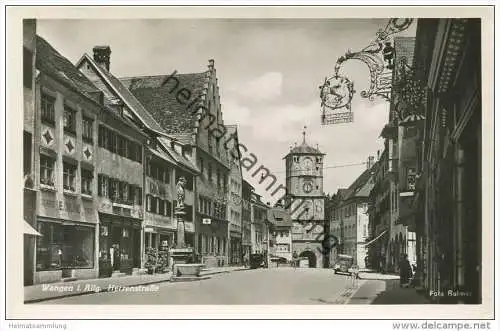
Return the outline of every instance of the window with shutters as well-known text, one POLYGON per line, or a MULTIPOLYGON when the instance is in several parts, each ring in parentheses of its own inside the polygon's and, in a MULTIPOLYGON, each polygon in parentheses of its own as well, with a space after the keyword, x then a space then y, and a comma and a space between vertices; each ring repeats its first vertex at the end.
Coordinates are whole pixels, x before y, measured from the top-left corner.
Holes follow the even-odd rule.
POLYGON ((42 93, 41 98, 41 119, 43 123, 55 125, 55 104, 56 98, 53 97, 47 94, 42 93))
POLYGON ((135 194, 134 198, 135 204, 140 205, 138 206, 142 205, 142 188, 138 186, 135 189, 135 194))
POLYGON ((68 106, 65 106, 64 109, 63 119, 63 123, 64 131, 68 133, 75 134, 76 132, 76 116, 77 112, 73 109, 68 106))
POLYGON ((208 175, 208 180, 211 182, 213 180, 212 175, 212 166, 209 162, 208 167, 208 172, 207 177, 208 175))
POLYGON ((81 169, 81 188, 82 194, 88 195, 92 195, 93 177, 93 172, 89 170, 85 169, 81 169))
POLYGON ((129 197, 129 184, 125 182, 123 182, 122 185, 122 202, 125 204, 131 204, 129 197))
POLYGON ((110 186, 109 193, 109 198, 113 201, 117 201, 119 197, 119 181, 115 179, 111 178, 109 180, 109 188, 110 186))
POLYGON ((92 119, 87 117, 83 117, 82 120, 82 139, 87 142, 92 143, 93 141, 93 121, 92 119))
POLYGON ((121 156, 126 156, 126 141, 123 137, 118 135, 117 138, 117 154, 121 156))
POLYGON ((108 179, 105 175, 99 174, 98 175, 98 196, 104 197, 108 197, 108 179))
POLYGON ((106 146, 106 141, 107 137, 106 133, 106 129, 103 125, 99 125, 98 132, 98 146, 101 147, 105 148, 106 146))
POLYGON ((76 166, 67 162, 63 162, 63 184, 64 190, 68 190, 72 192, 76 192, 75 178, 76 180, 76 166))
POLYGON ((116 140, 116 136, 114 132, 110 130, 106 130, 106 144, 105 148, 114 153, 116 151, 115 149, 116 145, 115 144, 116 140))
POLYGON ((167 200, 165 200, 165 215, 167 216, 171 216, 172 210, 172 205, 171 201, 167 200))
POLYGON ((55 184, 54 180, 54 176, 55 158, 42 154, 40 156, 40 183, 44 185, 51 186, 53 187, 55 184))
POLYGON ((158 213, 161 215, 165 215, 165 201, 160 199, 158 201, 158 213))

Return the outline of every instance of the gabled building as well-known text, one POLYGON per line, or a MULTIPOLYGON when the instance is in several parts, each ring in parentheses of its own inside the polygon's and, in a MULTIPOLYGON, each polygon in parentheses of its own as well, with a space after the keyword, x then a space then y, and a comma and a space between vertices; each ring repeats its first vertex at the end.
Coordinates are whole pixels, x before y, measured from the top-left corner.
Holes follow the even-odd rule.
POLYGON ((389 254, 390 258, 390 264, 395 271, 399 271, 399 262, 402 255, 406 254, 411 264, 416 263, 416 248, 415 227, 400 221, 412 209, 408 203, 411 198, 414 184, 416 165, 416 138, 418 134, 416 128, 410 125, 411 116, 404 108, 405 101, 397 85, 406 80, 405 74, 408 70, 407 66, 413 63, 415 37, 395 37, 394 42, 395 56, 394 54, 395 67, 393 71, 393 83, 392 100, 390 107, 390 124, 393 129, 387 137, 389 144, 390 171, 394 174, 391 178, 391 218, 390 237, 391 237, 389 254))
POLYGON ((291 263, 293 254, 292 237, 292 226, 293 226, 290 212, 285 209, 284 206, 278 205, 269 209, 267 215, 270 244, 270 260, 276 259, 285 260, 291 263))
POLYGON ((251 220, 251 201, 252 193, 254 190, 253 186, 245 180, 243 180, 242 185, 242 249, 243 263, 248 262, 248 260, 252 251, 252 243, 251 220))
MULTIPOLYGON (((36 226, 41 235, 37 240, 35 264, 36 268, 34 283, 58 282, 62 279, 81 278, 97 278, 99 270, 99 216, 97 212, 100 204, 97 179, 100 172, 101 156, 98 144, 98 126, 108 120, 118 123, 124 130, 128 130, 130 134, 139 145, 144 138, 139 129, 116 114, 111 108, 104 104, 102 94, 72 63, 59 53, 42 37, 36 36, 36 67, 39 73, 36 77, 33 155, 33 162, 36 176, 33 182, 37 192, 36 217, 36 226)), ((142 189, 142 165, 134 160, 143 159, 140 148, 132 160, 128 160, 130 170, 140 178, 137 184, 142 189)), ((122 162, 113 156, 114 162, 122 162)))
POLYGON ((374 160, 371 156, 367 163, 367 169, 350 185, 348 189, 339 189, 333 204, 331 213, 333 221, 330 226, 330 232, 339 242, 338 254, 346 254, 353 257, 359 268, 366 269, 368 262, 366 245, 370 236, 368 231, 369 227, 368 204, 369 195, 374 185, 373 174, 374 160))
POLYGON ((232 136, 233 138, 226 145, 229 152, 229 159, 231 170, 229 175, 228 200, 227 208, 228 207, 227 215, 229 219, 229 263, 233 265, 238 265, 242 263, 243 252, 242 247, 242 235, 243 231, 242 216, 242 181, 243 181, 240 161, 241 157, 238 148, 239 143, 237 127, 236 125, 227 125, 227 136, 232 136))
POLYGON ((24 270, 24 285, 32 285, 34 281, 35 271, 35 253, 36 237, 41 235, 35 230, 36 226, 36 207, 37 189, 36 180, 38 177, 35 170, 35 156, 34 149, 36 128, 38 123, 36 117, 35 101, 36 97, 35 93, 36 59, 36 27, 37 23, 35 19, 23 19, 23 110, 24 114, 23 129, 23 197, 24 208, 23 210, 24 270))
POLYGON ((144 108, 149 115, 158 123, 161 130, 167 134, 164 138, 167 144, 175 144, 177 152, 191 161, 201 173, 193 182, 194 191, 193 202, 186 202, 188 209, 192 207, 195 233, 190 232, 195 249, 207 266, 228 265, 228 233, 229 225, 227 213, 228 195, 228 179, 231 168, 229 161, 229 152, 225 146, 227 139, 222 139, 228 133, 223 120, 220 101, 219 89, 214 61, 210 59, 207 71, 195 73, 179 74, 175 71, 171 74, 121 78, 120 82, 124 87, 144 108))
POLYGON ((99 147, 104 161, 99 163, 99 193, 102 203, 98 206, 102 225, 100 234, 101 242, 101 263, 106 264, 106 256, 116 255, 112 260, 113 269, 130 273, 131 269, 143 267, 146 248, 157 248, 162 241, 167 241, 169 246, 175 246, 177 225, 173 215, 176 200, 175 191, 175 184, 180 177, 186 177, 186 220, 185 224, 186 242, 194 246, 194 211, 192 207, 194 202, 194 178, 198 173, 196 166, 191 162, 186 152, 179 149, 180 145, 165 139, 166 133, 145 108, 120 80, 111 73, 111 49, 107 46, 96 46, 93 50, 93 57, 85 53, 76 65, 80 72, 98 88, 102 96, 103 103, 112 109, 114 114, 136 128, 141 134, 141 140, 134 140, 130 132, 106 118, 99 126, 99 147), (130 167, 128 159, 134 161, 134 166, 130 167), (117 267, 116 260, 124 261, 117 267))
POLYGON ((481 74, 484 70, 481 61, 481 20, 473 18, 466 19, 419 19, 417 28, 414 65, 416 79, 426 87, 428 96, 423 105, 423 113, 425 117, 424 132, 418 157, 415 198, 414 203, 416 213, 404 222, 416 222, 420 276, 421 283, 426 291, 446 291, 450 289, 469 294, 465 296, 432 297, 438 303, 455 303, 478 304, 482 302, 483 257, 481 249, 484 240, 482 226, 482 201, 484 177, 482 159, 482 125, 487 125, 483 118, 481 74))
POLYGON ((266 221, 268 216, 267 212, 269 208, 267 204, 262 201, 262 197, 258 194, 252 191, 250 203, 251 207, 251 253, 265 253, 268 251, 268 247, 267 243, 268 237, 267 226, 266 221))
POLYGON ((328 266, 333 267, 337 260, 338 254, 343 254, 344 232, 343 219, 340 215, 340 207, 343 201, 347 197, 348 189, 337 189, 337 193, 333 194, 331 197, 327 197, 325 204, 325 216, 329 224, 328 230, 331 236, 334 241, 335 245, 332 245, 328 258, 329 258, 328 266))

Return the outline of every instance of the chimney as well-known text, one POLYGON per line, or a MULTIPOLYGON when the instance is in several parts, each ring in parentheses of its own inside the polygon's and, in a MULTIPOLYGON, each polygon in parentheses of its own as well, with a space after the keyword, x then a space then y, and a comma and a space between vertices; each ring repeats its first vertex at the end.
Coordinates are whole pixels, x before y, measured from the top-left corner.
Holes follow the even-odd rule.
POLYGON ((214 61, 215 60, 211 59, 207 62, 209 62, 208 67, 210 71, 213 71, 214 69, 214 61))
POLYGON ((369 156, 368 159, 367 165, 367 169, 371 169, 373 167, 374 163, 374 158, 373 156, 369 156))
POLYGON ((96 63, 104 69, 109 72, 110 66, 110 58, 111 50, 109 46, 95 46, 93 49, 93 58, 96 63))

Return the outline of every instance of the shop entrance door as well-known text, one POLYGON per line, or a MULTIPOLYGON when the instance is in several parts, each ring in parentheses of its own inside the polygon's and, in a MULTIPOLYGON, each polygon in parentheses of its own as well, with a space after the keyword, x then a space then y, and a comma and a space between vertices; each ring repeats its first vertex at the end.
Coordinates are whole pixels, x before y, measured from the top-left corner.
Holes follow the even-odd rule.
POLYGON ((113 259, 113 270, 115 271, 119 271, 121 266, 121 263, 120 244, 122 233, 122 229, 119 227, 113 227, 112 230, 111 241, 112 239, 113 259))
POLYGON ((141 234, 140 230, 135 229, 133 232, 134 243, 133 246, 133 265, 136 269, 140 267, 140 261, 141 255, 140 257, 141 247, 141 243, 140 245, 141 239, 141 234))

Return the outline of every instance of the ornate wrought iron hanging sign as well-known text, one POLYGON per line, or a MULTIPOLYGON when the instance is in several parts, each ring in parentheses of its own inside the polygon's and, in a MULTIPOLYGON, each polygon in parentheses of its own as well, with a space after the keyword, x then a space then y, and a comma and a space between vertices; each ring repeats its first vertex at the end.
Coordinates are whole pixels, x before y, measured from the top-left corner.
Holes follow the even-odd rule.
POLYGON ((394 54, 394 49, 391 45, 390 37, 394 34, 406 30, 414 20, 410 18, 394 18, 390 19, 384 30, 379 30, 376 34, 376 38, 368 46, 357 52, 348 52, 337 60, 334 70, 333 76, 325 78, 324 84, 320 86, 320 93, 322 113, 321 120, 323 125, 353 122, 353 114, 351 105, 353 96, 355 92, 353 84, 348 78, 339 74, 340 69, 343 63, 349 60, 360 60, 368 66, 370 75, 370 84, 369 89, 360 93, 361 97, 367 98, 372 102, 376 97, 380 97, 388 101, 390 100, 394 54))

